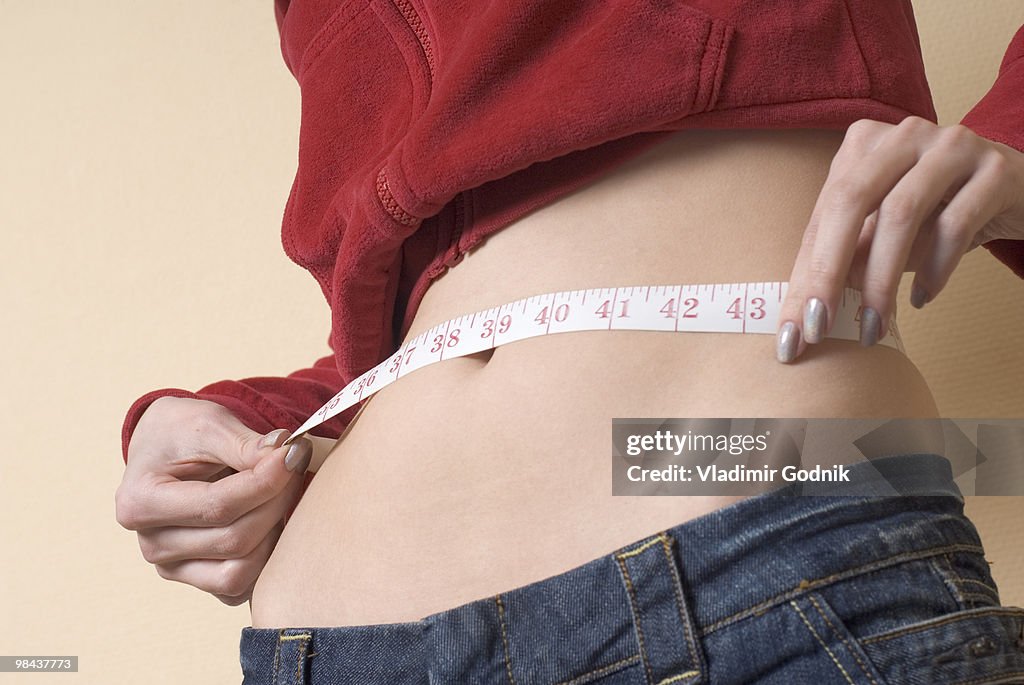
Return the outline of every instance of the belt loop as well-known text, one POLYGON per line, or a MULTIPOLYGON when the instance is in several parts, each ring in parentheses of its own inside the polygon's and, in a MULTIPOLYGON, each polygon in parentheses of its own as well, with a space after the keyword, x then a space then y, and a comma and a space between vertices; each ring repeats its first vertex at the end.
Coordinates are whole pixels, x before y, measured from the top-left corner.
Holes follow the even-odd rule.
POLYGON ((291 628, 286 628, 279 631, 277 648, 273 667, 272 680, 273 685, 305 685, 306 679, 307 661, 311 647, 312 631, 307 629, 291 628))
POLYGON ((692 611, 685 599, 677 566, 672 552, 673 538, 663 531, 656 536, 615 554, 616 559, 633 614, 637 642, 649 685, 694 685, 707 682, 705 661, 702 647, 697 643, 692 611))

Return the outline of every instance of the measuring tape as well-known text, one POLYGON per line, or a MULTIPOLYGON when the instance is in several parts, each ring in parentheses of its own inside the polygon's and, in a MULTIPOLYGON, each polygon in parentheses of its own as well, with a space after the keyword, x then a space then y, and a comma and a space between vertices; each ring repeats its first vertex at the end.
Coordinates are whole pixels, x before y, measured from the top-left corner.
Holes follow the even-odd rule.
MULTIPOLYGON (((304 423, 285 443, 293 440, 411 372, 430 364, 479 352, 523 339, 566 332, 598 330, 638 330, 676 332, 710 332, 776 334, 780 310, 789 282, 750 282, 746 283, 637 286, 565 291, 536 295, 448 320, 436 325, 408 342, 388 358, 348 384, 304 423)), ((845 287, 828 337, 859 341, 861 292, 845 287)), ((893 311, 888 334, 877 342, 904 352, 893 311)))

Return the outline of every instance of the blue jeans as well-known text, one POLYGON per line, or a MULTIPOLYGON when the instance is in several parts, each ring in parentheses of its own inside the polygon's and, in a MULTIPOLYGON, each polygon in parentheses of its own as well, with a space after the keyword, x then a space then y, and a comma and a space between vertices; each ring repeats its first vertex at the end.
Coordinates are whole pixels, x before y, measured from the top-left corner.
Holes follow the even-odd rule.
POLYGON ((963 515, 963 498, 944 457, 910 453, 857 463, 850 477, 881 473, 900 495, 807 495, 800 482, 750 497, 641 540, 561 574, 410 622, 348 627, 243 628, 241 636, 242 685, 504 684, 509 685, 670 685, 793 684, 904 685, 1024 683, 1024 608, 1002 606, 975 526, 963 515))

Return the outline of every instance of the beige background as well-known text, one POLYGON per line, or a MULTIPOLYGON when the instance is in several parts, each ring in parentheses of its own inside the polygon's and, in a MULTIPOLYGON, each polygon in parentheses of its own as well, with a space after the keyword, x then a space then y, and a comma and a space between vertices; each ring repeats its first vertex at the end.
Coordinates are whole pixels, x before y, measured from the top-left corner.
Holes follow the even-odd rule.
MULTIPOLYGON (((115 522, 113 496, 122 472, 118 432, 125 409, 136 396, 162 385, 194 388, 216 379, 288 372, 327 352, 328 310, 313 279, 287 259, 279 244, 279 222, 296 163, 299 91, 281 61, 270 1, 142 2, 0 1, 0 219, 6 248, 0 256, 0 291, 4 313, 2 423, 5 452, 0 479, 0 654, 78 654, 81 673, 59 676, 59 682, 132 682, 142 675, 148 683, 239 682, 238 631, 248 623, 248 607, 229 607, 192 587, 162 580, 139 553, 136 537, 115 522)), ((1024 417, 1024 285, 982 249, 968 256, 938 299, 921 312, 902 304, 900 322, 909 351, 933 387, 945 417, 1024 417)), ((931 81, 942 124, 954 123, 988 87, 1010 36, 1024 20, 1024 1, 917 0, 916 4, 931 81)), ((969 498, 968 511, 982 533, 1005 604, 1024 605, 1024 554, 1018 533, 1024 498, 969 498)), ((0 682, 25 682, 25 676, 0 675, 0 682)), ((56 676, 39 674, 32 683, 58 682, 56 676)))

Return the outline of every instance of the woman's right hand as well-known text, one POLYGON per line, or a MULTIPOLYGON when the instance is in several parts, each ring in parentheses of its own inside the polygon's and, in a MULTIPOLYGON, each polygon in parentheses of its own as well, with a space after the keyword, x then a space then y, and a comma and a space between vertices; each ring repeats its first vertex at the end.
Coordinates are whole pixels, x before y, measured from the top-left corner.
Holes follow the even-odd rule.
POLYGON ((155 566, 160 577, 196 586, 232 606, 246 602, 284 527, 283 518, 301 495, 302 478, 312 455, 312 443, 303 437, 287 447, 280 447, 290 434, 282 428, 263 436, 247 428, 226 408, 214 402, 164 396, 151 404, 143 414, 132 435, 125 472, 115 495, 116 519, 123 528, 137 531, 143 557, 155 566))

